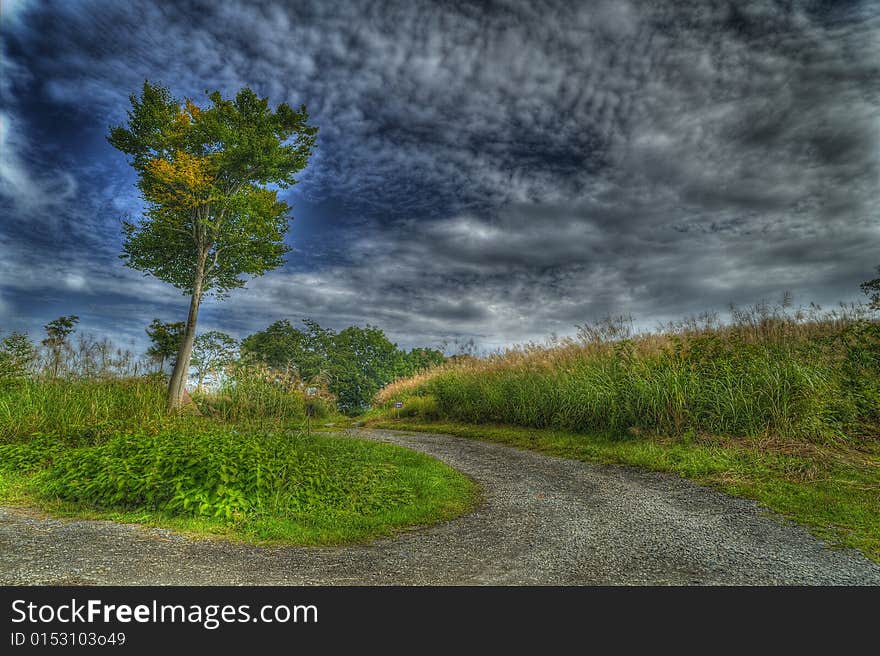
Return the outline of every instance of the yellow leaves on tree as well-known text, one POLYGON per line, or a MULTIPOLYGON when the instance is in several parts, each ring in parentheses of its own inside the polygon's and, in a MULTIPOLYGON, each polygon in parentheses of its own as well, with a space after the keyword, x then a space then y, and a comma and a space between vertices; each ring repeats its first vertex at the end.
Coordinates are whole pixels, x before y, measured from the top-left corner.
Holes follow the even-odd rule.
POLYGON ((216 172, 210 157, 202 157, 175 150, 172 159, 158 157, 149 162, 146 168, 145 182, 143 191, 150 202, 169 208, 181 210, 193 210, 214 200, 212 196, 216 172))

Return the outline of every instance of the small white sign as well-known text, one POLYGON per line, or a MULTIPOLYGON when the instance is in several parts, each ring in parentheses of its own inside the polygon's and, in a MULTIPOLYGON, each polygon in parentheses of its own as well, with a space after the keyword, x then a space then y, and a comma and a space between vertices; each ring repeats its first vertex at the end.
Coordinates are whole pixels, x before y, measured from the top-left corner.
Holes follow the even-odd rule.
POLYGON ((398 401, 394 403, 394 407, 399 409, 403 407, 403 403, 398 401))
POLYGON ((307 396, 312 396, 316 395, 317 391, 317 387, 308 387, 307 386, 306 391, 307 396))

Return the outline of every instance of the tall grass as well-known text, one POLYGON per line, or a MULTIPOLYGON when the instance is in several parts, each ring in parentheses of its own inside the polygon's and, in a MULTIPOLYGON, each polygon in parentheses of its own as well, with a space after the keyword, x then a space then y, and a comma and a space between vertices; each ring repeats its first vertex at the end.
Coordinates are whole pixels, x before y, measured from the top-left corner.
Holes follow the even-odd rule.
MULTIPOLYGON (((134 378, 57 378, 33 377, 0 382, 0 443, 15 442, 41 435, 54 436, 73 446, 98 444, 121 432, 136 431, 153 435, 185 418, 165 413, 167 382, 161 373, 134 378)), ((278 381, 263 371, 242 367, 216 393, 195 395, 198 410, 205 422, 287 425, 304 421, 307 409, 312 417, 321 418, 328 416, 334 407, 334 400, 324 392, 307 398, 304 390, 293 381, 278 381)), ((179 414, 193 415, 193 408, 184 408, 179 414)), ((186 418, 183 423, 188 425, 192 422, 186 418)))
POLYGON ((135 426, 145 429, 160 427, 165 420, 165 385, 160 376, 121 379, 47 379, 27 378, 4 385, 0 390, 0 442, 14 441, 37 434, 49 434, 59 436, 73 443, 95 443, 121 430, 135 426))
POLYGON ((323 389, 310 398, 306 395, 304 383, 295 375, 279 372, 261 364, 239 363, 230 368, 219 390, 215 394, 195 396, 202 411, 226 422, 232 423, 245 422, 286 422, 304 420, 308 412, 312 417, 326 417, 335 406, 334 399, 323 389))
MULTIPOLYGON (((469 423, 497 423, 577 431, 646 432, 680 435, 706 433, 734 436, 777 435, 816 440, 831 440, 851 436, 877 436, 880 423, 880 325, 859 308, 816 316, 757 306, 749 311, 735 311, 732 324, 722 325, 712 316, 668 326, 664 332, 633 335, 623 320, 580 328, 580 339, 550 346, 529 345, 484 358, 467 358, 436 369, 417 378, 392 384, 377 396, 379 404, 420 395, 427 414, 469 423)), ((409 400, 403 410, 416 407, 409 400)))

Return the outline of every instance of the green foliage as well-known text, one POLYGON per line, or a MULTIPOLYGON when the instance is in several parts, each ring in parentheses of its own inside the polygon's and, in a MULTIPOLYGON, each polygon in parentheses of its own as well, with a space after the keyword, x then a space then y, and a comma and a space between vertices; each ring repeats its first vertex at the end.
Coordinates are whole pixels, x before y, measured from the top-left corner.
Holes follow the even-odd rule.
POLYGON ((165 362, 173 363, 182 343, 185 327, 185 322, 163 322, 155 317, 146 331, 151 343, 147 350, 147 355, 158 363, 160 370, 164 368, 165 362))
POLYGON ((164 409, 164 381, 155 376, 141 378, 100 380, 26 379, 18 385, 0 391, 0 444, 25 440, 36 434, 56 435, 72 444, 96 443, 121 430, 137 427, 143 430, 158 430, 166 420, 164 409))
POLYGON ((393 416, 398 416, 402 418, 415 417, 429 421, 439 420, 442 417, 435 397, 431 395, 425 395, 423 396, 412 396, 406 399, 403 403, 403 408, 393 410, 393 416))
POLYGON ((39 434, 34 434, 25 442, 0 444, 0 472, 21 472, 30 473, 48 467, 54 459, 64 451, 64 445, 55 437, 39 434))
POLYGON ((297 329, 287 320, 281 320, 272 324, 264 330, 245 337, 241 344, 242 356, 265 364, 274 370, 294 373, 306 381, 311 381, 327 369, 328 353, 333 335, 332 331, 321 328, 316 322, 306 319, 303 330, 297 329))
POLYGON ((394 380, 402 369, 401 363, 402 355, 395 345, 389 341, 380 329, 368 325, 365 329, 354 326, 345 329, 334 336, 329 355, 328 370, 330 381, 330 390, 337 395, 340 410, 346 413, 353 414, 365 409, 379 389, 394 380))
POLYGON ((397 373, 398 377, 410 376, 417 373, 437 366, 445 362, 446 358, 442 351, 436 349, 422 348, 414 348, 404 355, 401 368, 397 373))
POLYGON ((302 421, 305 417, 305 396, 298 379, 269 369, 263 365, 248 363, 237 363, 229 368, 220 388, 216 394, 197 397, 199 404, 203 411, 225 422, 267 422, 286 423, 302 421))
MULTIPOLYGON (((160 525, 199 526, 215 533, 222 526, 233 536, 314 544, 343 542, 381 535, 408 525, 447 519, 471 507, 475 491, 468 479, 434 459, 396 446, 329 436, 304 437, 287 434, 241 433, 233 428, 194 423, 155 435, 124 433, 98 446, 47 452, 15 445, 18 462, 6 470, 43 468, 28 476, 26 489, 42 503, 99 516, 154 518, 160 525), (200 522, 180 524, 180 519, 200 522)), ((0 453, 13 453, 13 448, 0 447, 0 453)))
POLYGON ((242 340, 242 352, 245 357, 265 364, 279 372, 292 372, 309 383, 316 381, 323 383, 337 399, 339 409, 348 414, 355 414, 367 408, 378 390, 398 378, 412 374, 443 361, 444 357, 440 351, 422 348, 405 352, 398 349, 379 328, 369 325, 364 328, 352 326, 338 333, 321 327, 316 322, 305 319, 303 331, 294 327, 286 320, 275 322, 265 330, 251 335, 242 340))
POLYGON ((405 399, 414 392, 433 396, 430 412, 445 418, 476 424, 493 423, 588 432, 649 433, 680 436, 698 434, 741 436, 773 435, 824 441, 879 434, 880 426, 880 324, 861 318, 788 335, 752 337, 744 327, 615 341, 504 355, 484 361, 475 360, 438 370, 407 392, 382 393, 390 416, 390 400, 403 399, 415 409, 420 402, 405 399))
MULTIPOLYGON (((305 437, 300 430, 290 430, 291 419, 302 419, 306 402, 294 378, 291 389, 275 378, 264 379, 252 372, 234 377, 239 390, 224 398, 226 418, 242 418, 237 426, 219 422, 216 416, 165 415, 161 376, 121 380, 24 380, 22 385, 0 391, 0 502, 25 504, 75 516, 131 521, 249 540, 304 544, 336 544, 387 535, 401 528, 449 519, 470 508, 474 498, 474 486, 466 477, 430 457, 391 445, 319 435, 305 437), (263 423, 267 431, 254 428, 263 423)), ((330 409, 333 400, 321 394, 307 400, 317 417, 330 409)))
POLYGON ((99 446, 78 449, 59 456, 39 484, 43 494, 72 501, 84 501, 106 507, 141 507, 176 514, 196 514, 232 520, 263 513, 292 515, 331 514, 369 515, 413 501, 413 492, 399 483, 393 467, 379 462, 358 462, 342 449, 334 449, 334 441, 252 434, 244 436, 231 428, 154 435, 126 434, 118 436, 99 446))
POLYGON ((145 81, 141 97, 132 96, 127 125, 110 128, 109 143, 130 157, 147 210, 139 222, 124 221, 123 258, 128 266, 171 284, 191 296, 184 336, 169 382, 167 404, 170 411, 180 406, 189 368, 199 309, 204 293, 223 297, 232 289, 243 287, 249 276, 258 276, 281 265, 288 248, 283 241, 288 225, 289 205, 278 198, 278 191, 295 183, 294 175, 306 166, 316 140, 317 128, 309 125, 305 105, 297 111, 282 103, 273 112, 265 100, 246 87, 238 92, 234 100, 223 99, 219 92, 210 93, 210 105, 201 108, 188 99, 181 104, 165 89, 145 81))
POLYGON ((14 331, 0 340, 0 388, 21 382, 28 374, 37 358, 37 349, 26 334, 14 331))
POLYGON ((282 103, 272 112, 266 99, 259 98, 249 88, 242 89, 233 100, 223 99, 218 92, 211 93, 206 108, 174 99, 167 89, 145 82, 140 99, 132 94, 127 125, 110 129, 109 142, 131 158, 148 211, 139 223, 125 222, 123 256, 130 267, 150 274, 191 294, 212 291, 220 295, 245 284, 244 275, 259 275, 280 265, 287 249, 282 240, 287 228, 289 206, 267 184, 281 189, 297 182, 293 176, 305 167, 315 144, 317 128, 308 125, 308 116, 304 106, 297 111, 282 103))
POLYGON ((200 388, 206 376, 221 374, 235 359, 238 347, 237 341, 227 334, 220 331, 210 331, 198 335, 195 339, 191 362, 196 371, 198 387, 200 388))

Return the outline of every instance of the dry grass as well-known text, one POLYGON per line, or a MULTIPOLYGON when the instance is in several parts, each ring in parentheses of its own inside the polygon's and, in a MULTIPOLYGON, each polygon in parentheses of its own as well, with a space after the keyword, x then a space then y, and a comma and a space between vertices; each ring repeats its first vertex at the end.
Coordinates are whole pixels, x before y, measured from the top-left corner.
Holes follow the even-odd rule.
POLYGON ((416 396, 432 396, 434 410, 443 418, 472 423, 498 423, 569 430, 643 431, 669 435, 781 436, 822 443, 876 436, 880 415, 880 327, 866 306, 850 305, 827 312, 815 306, 793 311, 784 303, 773 307, 758 305, 746 310, 732 309, 732 321, 724 325, 712 314, 665 325, 657 332, 635 334, 628 319, 619 317, 580 327, 578 339, 519 346, 481 358, 462 357, 414 377, 394 382, 376 396, 378 406, 416 396))

